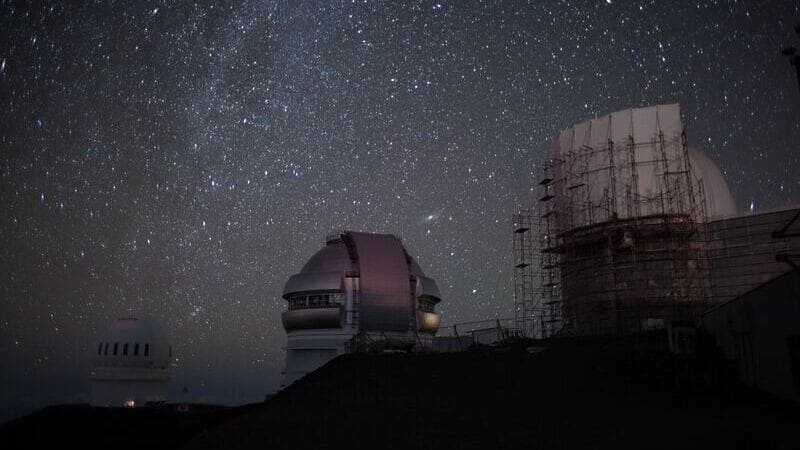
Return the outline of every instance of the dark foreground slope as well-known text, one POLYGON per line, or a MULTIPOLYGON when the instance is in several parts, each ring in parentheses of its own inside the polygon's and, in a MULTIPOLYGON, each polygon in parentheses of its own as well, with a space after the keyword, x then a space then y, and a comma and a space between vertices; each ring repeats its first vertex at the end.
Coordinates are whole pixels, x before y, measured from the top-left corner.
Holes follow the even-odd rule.
POLYGON ((94 408, 87 405, 63 405, 49 407, 27 416, 0 425, 0 449, 50 449, 67 448, 90 449, 143 449, 180 448, 189 440, 202 431, 216 426, 250 410, 249 406, 234 408, 193 405, 189 412, 179 412, 172 406, 150 409, 94 408))
POLYGON ((699 349, 697 356, 686 358, 671 356, 663 349, 664 335, 621 341, 565 341, 519 344, 501 348, 486 348, 451 354, 358 354, 337 358, 265 403, 241 408, 194 410, 188 415, 170 410, 119 411, 76 407, 51 408, 0 427, 0 448, 42 448, 59 447, 100 448, 283 449, 372 448, 495 449, 499 448, 556 449, 584 448, 647 449, 800 449, 800 405, 784 402, 741 386, 731 380, 730 367, 713 348, 699 349))
POLYGON ((534 448, 551 449, 572 448, 676 448, 689 449, 800 448, 800 405, 784 402, 744 388, 730 380, 730 365, 725 363, 712 348, 700 349, 696 357, 680 358, 668 355, 659 345, 667 339, 658 335, 629 341, 588 342, 572 341, 551 343, 545 350, 532 344, 439 355, 351 355, 335 360, 278 395, 264 406, 194 438, 189 447, 194 449, 307 448, 534 448))

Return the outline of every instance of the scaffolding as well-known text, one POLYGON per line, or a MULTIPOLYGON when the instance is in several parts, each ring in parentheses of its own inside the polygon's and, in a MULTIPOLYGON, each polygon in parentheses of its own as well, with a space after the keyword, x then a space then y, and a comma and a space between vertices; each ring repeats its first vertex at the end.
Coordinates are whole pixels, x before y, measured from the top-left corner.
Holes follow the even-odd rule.
MULTIPOLYGON (((710 295, 709 262, 704 230, 706 213, 702 181, 693 177, 684 133, 677 104, 624 111, 582 123, 564 131, 554 141, 551 156, 543 168, 535 217, 538 222, 538 254, 539 286, 530 292, 524 273, 517 284, 522 293, 516 300, 522 300, 522 323, 534 321, 534 335, 570 334, 579 335, 629 334, 665 326, 667 321, 695 319, 707 308, 710 295)), ((514 254, 524 257, 526 249, 516 250, 524 241, 520 239, 514 254)))
POLYGON ((514 294, 516 327, 523 336, 534 336, 537 302, 537 297, 534 284, 535 253, 534 241, 535 237, 532 228, 532 218, 531 211, 524 211, 514 216, 513 221, 514 294))
POLYGON ((543 177, 538 181, 539 191, 537 210, 537 219, 539 234, 539 285, 542 302, 541 321, 542 337, 548 337, 556 334, 560 331, 562 323, 561 306, 561 274, 558 251, 559 243, 559 235, 557 225, 559 216, 555 201, 555 176, 560 164, 560 160, 553 160, 545 163, 542 173, 543 177))
POLYGON ((561 318, 560 299, 560 283, 558 255, 555 251, 556 239, 555 218, 559 212, 555 209, 552 164, 549 160, 544 167, 542 179, 538 182, 538 197, 539 201, 535 207, 514 216, 513 224, 514 240, 515 300, 516 326, 523 336, 535 338, 543 338, 555 335, 560 327, 561 318))

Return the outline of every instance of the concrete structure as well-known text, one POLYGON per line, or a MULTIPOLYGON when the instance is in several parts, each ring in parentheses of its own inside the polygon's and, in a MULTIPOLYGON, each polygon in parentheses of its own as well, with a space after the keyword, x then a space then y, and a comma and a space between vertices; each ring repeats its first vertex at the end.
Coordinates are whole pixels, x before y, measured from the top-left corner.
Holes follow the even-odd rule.
POLYGON ((386 346, 430 346, 440 321, 434 306, 442 299, 435 281, 428 278, 395 236, 347 231, 329 235, 323 248, 313 255, 301 270, 287 281, 283 293, 289 309, 282 314, 282 321, 287 334, 285 385, 289 384, 338 355, 371 344, 386 346))
POLYGON ((702 319, 702 327, 715 337, 728 358, 735 359, 738 364, 740 379, 747 384, 785 398, 800 401, 800 271, 792 270, 742 295, 707 312, 702 319))
POLYGON ((91 405, 110 407, 138 407, 166 402, 169 377, 169 368, 172 358, 172 349, 164 330, 157 321, 151 318, 126 317, 118 319, 100 338, 92 348, 93 366, 91 373, 91 405))

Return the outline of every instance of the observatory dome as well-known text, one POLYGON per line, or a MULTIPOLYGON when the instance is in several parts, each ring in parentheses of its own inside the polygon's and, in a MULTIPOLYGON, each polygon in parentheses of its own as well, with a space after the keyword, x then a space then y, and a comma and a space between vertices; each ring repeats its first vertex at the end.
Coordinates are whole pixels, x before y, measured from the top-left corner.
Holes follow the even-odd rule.
POLYGON ((442 297, 434 280, 426 276, 419 264, 409 255, 398 238, 392 235, 346 231, 332 234, 326 238, 326 245, 312 256, 297 274, 291 276, 285 285, 282 296, 288 303, 288 308, 282 315, 282 322, 288 336, 286 379, 288 383, 315 369, 337 355, 345 352, 347 343, 357 334, 374 333, 382 339, 407 342, 413 345, 430 345, 440 323, 435 307, 442 297))
POLYGON ((167 384, 169 377, 168 371, 172 358, 172 348, 166 334, 160 324, 153 318, 124 317, 117 320, 100 337, 92 349, 93 365, 91 376, 92 380, 92 406, 140 406, 150 403, 165 401, 167 384))
POLYGON ((156 320, 151 318, 143 318, 128 317, 118 319, 100 338, 95 348, 95 364, 102 366, 113 362, 115 367, 141 367, 146 364, 148 367, 165 368, 169 366, 171 355, 171 346, 164 330, 156 320))
MULTIPOLYGON (((352 259, 342 235, 334 234, 326 237, 326 246, 315 253, 306 263, 298 274, 292 276, 286 284, 283 293, 283 298, 287 300, 298 293, 321 291, 341 291, 341 279, 343 274, 358 271, 357 254, 353 255, 356 259, 352 259)), ((408 273, 420 280, 423 285, 419 295, 428 297, 435 302, 440 301, 441 297, 435 281, 427 277, 415 259, 406 253, 405 249, 400 246, 405 261, 396 261, 399 266, 406 265, 408 273)), ((394 258, 400 257, 399 252, 394 258)))
POLYGON ((538 206, 543 222, 542 268, 546 278, 545 304, 553 305, 554 325, 549 331, 586 335, 638 333, 670 321, 695 320, 708 308, 710 288, 708 282, 710 246, 702 224, 710 218, 736 214, 735 202, 719 168, 702 150, 689 148, 679 104, 666 104, 618 111, 579 123, 562 131, 553 139, 550 159, 544 164, 538 206), (546 239, 554 233, 557 239, 546 239))
POLYGON ((702 181, 705 200, 706 212, 707 218, 713 218, 737 215, 737 210, 736 203, 727 183, 725 180, 721 171, 717 165, 706 153, 699 149, 695 148, 689 148, 688 153, 694 178, 702 181))

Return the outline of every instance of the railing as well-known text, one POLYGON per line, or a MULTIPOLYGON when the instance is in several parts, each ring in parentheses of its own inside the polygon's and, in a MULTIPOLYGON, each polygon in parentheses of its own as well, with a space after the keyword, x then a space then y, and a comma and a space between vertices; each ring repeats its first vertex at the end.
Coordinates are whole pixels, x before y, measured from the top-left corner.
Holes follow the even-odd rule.
POLYGON ((403 351, 410 352, 418 348, 418 335, 408 337, 390 336, 383 332, 365 332, 363 331, 358 333, 345 343, 345 350, 347 353, 368 352, 399 351, 403 351))
POLYGON ((516 319, 512 318, 500 318, 496 319, 490 319, 457 323, 450 325, 441 325, 436 337, 461 337, 468 336, 472 337, 473 343, 490 344, 506 340, 520 335, 516 319))

